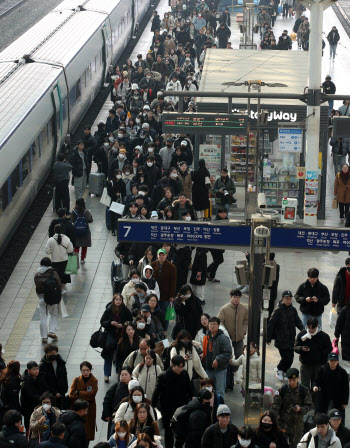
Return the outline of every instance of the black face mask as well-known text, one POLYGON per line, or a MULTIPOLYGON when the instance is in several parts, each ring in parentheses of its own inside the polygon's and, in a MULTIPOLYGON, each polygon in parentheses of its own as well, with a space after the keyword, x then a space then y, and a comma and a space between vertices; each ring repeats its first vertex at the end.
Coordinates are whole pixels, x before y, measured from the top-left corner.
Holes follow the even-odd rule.
POLYGON ((210 407, 210 402, 206 402, 202 404, 205 406, 206 407, 210 407))
POLYGON ((172 144, 170 143, 165 145, 169 148, 173 147, 172 146, 172 144))
POLYGON ((268 423, 262 422, 261 424, 262 428, 266 429, 267 430, 271 429, 273 425, 271 424, 273 423, 268 423))
POLYGON ((50 355, 46 358, 50 361, 56 361, 57 359, 57 355, 50 355))
POLYGON ((184 348, 188 348, 190 344, 190 342, 186 341, 181 341, 181 345, 182 344, 184 348))

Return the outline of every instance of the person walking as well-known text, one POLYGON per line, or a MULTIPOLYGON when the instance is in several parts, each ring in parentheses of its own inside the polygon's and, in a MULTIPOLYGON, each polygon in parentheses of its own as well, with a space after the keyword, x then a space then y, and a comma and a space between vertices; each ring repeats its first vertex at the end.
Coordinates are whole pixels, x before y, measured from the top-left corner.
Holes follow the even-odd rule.
POLYGON ((133 371, 132 376, 138 380, 147 397, 152 397, 155 387, 158 376, 162 373, 161 367, 157 364, 157 360, 155 351, 151 349, 148 349, 145 356, 144 361, 138 364, 133 371))
POLYGON ((277 424, 281 427, 285 428, 285 434, 288 438, 290 448, 296 448, 304 432, 304 415, 313 410, 314 408, 309 389, 299 383, 299 369, 291 368, 286 371, 286 376, 288 379, 288 383, 282 386, 275 395, 271 410, 277 417, 277 424))
POLYGON ((57 272, 53 269, 51 260, 47 257, 44 257, 40 262, 40 266, 34 277, 34 281, 36 288, 36 292, 38 296, 38 305, 40 312, 40 332, 42 343, 47 343, 49 337, 56 341, 58 338, 56 333, 58 328, 57 315, 58 317, 58 305, 48 305, 45 301, 44 297, 45 293, 45 284, 46 280, 52 277, 56 282, 58 290, 61 290, 62 286, 60 278, 57 272), (48 322, 48 316, 49 318, 49 325, 48 322))
POLYGON ((21 405, 22 413, 24 417, 24 421, 25 427, 28 432, 29 428, 29 423, 31 415, 36 407, 40 404, 41 400, 41 396, 44 391, 44 384, 40 375, 39 374, 39 365, 34 361, 29 361, 27 364, 27 368, 22 376, 21 393, 21 405))
POLYGON ((70 159, 70 163, 72 166, 72 174, 73 176, 72 183, 74 186, 75 192, 75 196, 76 200, 83 197, 86 188, 87 182, 88 177, 91 169, 91 165, 86 151, 84 147, 84 143, 81 141, 79 141, 76 147, 73 151, 72 157, 70 159))
POLYGON ((198 219, 203 220, 204 216, 204 211, 210 208, 209 193, 209 188, 211 187, 210 180, 210 176, 209 172, 206 167, 204 159, 199 159, 198 164, 198 169, 192 172, 192 183, 193 181, 192 190, 192 199, 193 205, 197 215, 198 219))
POLYGON ((273 448, 271 447, 280 448, 289 448, 289 445, 283 431, 278 426, 276 417, 274 413, 270 411, 266 411, 261 415, 258 427, 254 431, 253 441, 256 446, 259 446, 259 448, 273 448))
POLYGON ((301 332, 304 328, 302 322, 299 317, 296 309, 292 305, 292 295, 291 291, 287 290, 282 293, 282 300, 272 314, 267 329, 267 344, 269 345, 274 338, 275 342, 275 346, 279 351, 281 359, 277 366, 276 376, 278 380, 286 380, 286 373, 290 368, 293 362, 294 356, 293 348, 296 336, 296 332, 295 328, 298 328, 301 332))
POLYGON ((89 403, 85 400, 77 399, 73 406, 73 410, 67 412, 63 414, 60 419, 62 423, 66 426, 66 430, 64 438, 64 442, 68 448, 88 448, 89 442, 85 429, 85 424, 86 418, 88 414, 89 403))
POLYGON ((349 446, 350 438, 350 430, 344 425, 346 424, 342 422, 342 417, 340 411, 336 409, 331 409, 327 414, 329 418, 330 425, 334 431, 336 436, 338 437, 341 443, 342 447, 349 446))
POLYGON ((237 439, 238 429, 235 425, 230 422, 231 416, 231 411, 229 407, 224 404, 220 404, 217 409, 216 415, 218 421, 207 428, 202 438, 202 448, 219 448, 232 447, 237 443, 237 439))
POLYGON ((65 448, 66 446, 63 441, 66 428, 64 424, 60 422, 57 422, 52 425, 50 433, 50 436, 48 440, 39 443, 38 448, 65 448))
POLYGON ((319 281, 319 270, 315 268, 310 268, 307 272, 307 280, 299 286, 294 297, 300 305, 300 310, 302 313, 302 322, 305 328, 308 320, 312 317, 315 317, 318 321, 319 328, 322 328, 322 315, 324 312, 324 308, 330 301, 330 296, 328 288, 319 281))
POLYGON ((220 319, 216 317, 209 318, 209 329, 208 333, 203 340, 203 365, 209 378, 215 379, 216 383, 216 392, 224 397, 226 380, 226 370, 232 355, 232 348, 228 337, 219 329, 220 319))
POLYGON ((20 431, 22 424, 22 416, 20 412, 16 410, 8 410, 3 417, 2 425, 3 423, 2 429, 0 433, 0 444, 6 447, 25 448, 29 448, 30 446, 26 436, 23 432, 20 431))
POLYGON ((59 419, 61 412, 55 405, 55 399, 53 395, 48 392, 44 392, 40 398, 40 405, 36 407, 32 414, 31 414, 29 427, 28 428, 28 435, 30 442, 30 446, 36 446, 42 441, 46 441, 49 439, 52 426, 59 421, 59 419))
POLYGON ((345 143, 342 138, 336 138, 332 137, 329 142, 332 149, 331 151, 331 155, 333 159, 333 161, 335 176, 336 177, 339 172, 340 172, 343 165, 346 164, 346 158, 348 153, 348 149, 346 144, 345 143))
POLYGON ((96 423, 96 396, 98 389, 98 381, 95 376, 91 373, 92 369, 91 362, 85 361, 80 364, 81 375, 73 380, 69 393, 70 405, 71 409, 74 409, 74 403, 79 399, 88 401, 88 411, 86 419, 84 423, 84 427, 86 435, 88 441, 91 441, 95 439, 96 423))
POLYGON ((201 327, 201 316, 203 312, 201 304, 199 299, 193 292, 192 288, 188 285, 184 285, 179 291, 174 301, 174 307, 176 314, 176 322, 172 332, 172 338, 175 339, 180 331, 184 329, 188 331, 193 339, 197 336, 198 331, 201 327))
POLYGON ((52 169, 52 173, 55 184, 54 209, 56 212, 62 207, 68 211, 70 208, 69 183, 70 178, 69 174, 72 170, 72 165, 66 161, 64 153, 58 153, 57 160, 54 164, 52 169))
MULTIPOLYGON (((239 289, 230 290, 230 302, 222 307, 220 309, 218 314, 221 324, 225 327, 229 334, 231 340, 235 358, 238 359, 243 353, 243 342, 248 326, 248 309, 244 305, 240 304, 242 294, 239 289)), ((238 366, 228 366, 228 375, 226 387, 229 389, 233 388, 233 379, 234 373, 238 371, 238 366)), ((237 382, 238 378, 236 378, 237 382)))
POLYGON ((343 164, 340 172, 336 176, 334 184, 334 196, 337 200, 339 205, 340 221, 343 222, 345 217, 349 211, 350 203, 350 175, 349 168, 347 164, 343 164))
MULTIPOLYGON (((108 182, 107 187, 107 192, 111 199, 111 203, 116 202, 122 204, 124 203, 124 199, 126 195, 126 187, 124 182, 122 179, 122 171, 117 169, 114 172, 114 177, 108 182)), ((115 236, 116 224, 120 215, 110 211, 111 215, 111 226, 112 236, 115 236)))
POLYGON ((347 303, 347 305, 343 307, 338 316, 336 323, 334 334, 337 341, 337 343, 341 337, 341 349, 342 365, 349 375, 350 373, 350 307, 347 303))
POLYGON ((3 419, 4 415, 8 411, 13 410, 21 412, 21 408, 19 398, 21 388, 20 367, 20 363, 17 361, 10 361, 7 367, 0 372, 0 397, 3 404, 0 410, 0 424, 6 424, 3 419))
MULTIPOLYGON (((327 75, 324 82, 322 83, 323 89, 325 94, 335 94, 336 92, 336 88, 335 84, 330 80, 332 79, 330 75, 327 75)), ((329 116, 331 112, 331 111, 334 107, 334 100, 328 100, 329 108, 329 116)), ((331 53, 332 51, 332 46, 331 48, 331 53)))
POLYGON ((207 249, 202 247, 197 247, 196 250, 195 255, 192 266, 192 270, 190 278, 190 282, 192 289, 194 293, 198 298, 201 305, 205 305, 205 286, 207 278, 207 249))
POLYGON ((340 310, 349 303, 350 295, 350 256, 345 261, 345 267, 340 268, 336 276, 333 287, 332 296, 332 307, 336 307, 338 314, 342 311, 340 310))
POLYGON ((68 259, 68 254, 73 253, 73 244, 67 236, 63 234, 61 225, 57 224, 54 229, 54 236, 49 238, 47 242, 45 251, 47 255, 51 255, 52 267, 58 274, 60 278, 61 284, 61 290, 62 294, 66 294, 65 284, 71 283, 70 275, 66 274, 65 275, 65 271, 68 259))
POLYGON ((93 218, 91 212, 86 208, 85 201, 82 197, 76 200, 75 207, 71 213, 70 217, 73 224, 74 222, 76 239, 74 248, 74 252, 79 255, 80 247, 81 249, 81 264, 85 264, 85 261, 87 253, 87 248, 92 246, 91 239, 91 233, 90 228, 88 224, 93 222, 93 218))
POLYGON ((315 416, 314 420, 316 427, 312 429, 304 435, 297 446, 299 448, 303 448, 306 446, 312 448, 323 446, 332 446, 332 448, 342 448, 342 445, 339 439, 330 425, 330 421, 328 415, 320 413, 315 416))
POLYGON ((328 41, 330 46, 330 60, 335 60, 337 46, 340 39, 340 36, 336 26, 333 26, 330 32, 328 33, 327 38, 328 41))

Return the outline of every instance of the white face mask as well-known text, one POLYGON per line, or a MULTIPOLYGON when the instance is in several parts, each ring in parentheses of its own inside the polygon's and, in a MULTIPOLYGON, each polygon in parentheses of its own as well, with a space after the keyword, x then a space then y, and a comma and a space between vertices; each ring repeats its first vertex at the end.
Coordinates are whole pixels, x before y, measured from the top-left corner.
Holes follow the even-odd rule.
POLYGON ((117 175, 116 177, 117 179, 121 179, 122 177, 122 175, 117 175))
POLYGON ((118 437, 120 438, 124 438, 126 434, 126 432, 117 432, 118 437))
POLYGON ((140 119, 136 119, 136 124, 140 124, 141 120, 140 119))
POLYGON ((134 282, 135 284, 139 282, 139 279, 135 278, 133 278, 132 280, 133 284, 134 282))
POLYGON ((140 191, 137 193, 143 196, 145 195, 145 192, 144 191, 140 191))
POLYGON ((251 444, 251 440, 248 440, 242 439, 240 437, 239 441, 240 445, 245 448, 249 446, 251 444))
POLYGON ((125 157, 125 155, 123 154, 119 154, 119 158, 122 159, 126 158, 125 157))
POLYGON ((109 137, 109 141, 113 142, 114 140, 114 138, 113 137, 109 137))
POLYGON ((187 299, 191 297, 191 294, 187 294, 187 295, 182 296, 187 299))
POLYGON ((206 386, 205 389, 211 392, 213 391, 213 387, 211 386, 206 386))
POLYGON ((147 166, 150 167, 152 167, 153 163, 151 162, 147 162, 147 166))
POLYGON ((147 324, 150 324, 151 322, 151 317, 148 317, 147 320, 147 324))
POLYGON ((109 143, 105 142, 107 143, 104 143, 104 146, 107 147, 109 146, 109 143))
POLYGON ((153 146, 152 148, 151 146, 149 149, 148 147, 148 152, 152 153, 154 150, 153 146))
POLYGON ((125 172, 126 177, 127 176, 130 175, 130 172, 125 172))
POLYGON ((191 221, 191 217, 189 216, 185 216, 184 220, 185 219, 187 221, 191 221))
POLYGON ((123 134, 118 133, 118 138, 123 138, 123 134))
POLYGON ((45 411, 49 411, 47 410, 51 409, 51 405, 49 404, 43 404, 43 406, 42 406, 45 411))
POLYGON ((137 323, 137 328, 141 330, 144 329, 146 324, 141 322, 142 323, 137 323))
POLYGON ((137 403, 137 404, 142 402, 142 396, 133 396, 132 398, 135 403, 137 403))

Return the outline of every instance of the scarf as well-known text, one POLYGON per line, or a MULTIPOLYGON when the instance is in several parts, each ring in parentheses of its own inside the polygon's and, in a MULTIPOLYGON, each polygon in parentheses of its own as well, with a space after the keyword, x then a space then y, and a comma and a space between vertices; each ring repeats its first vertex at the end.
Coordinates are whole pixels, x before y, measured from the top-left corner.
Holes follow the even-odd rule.
POLYGON ((307 333, 303 336, 301 338, 302 341, 307 341, 305 340, 310 339, 317 334, 320 330, 320 329, 318 326, 317 329, 315 333, 311 334, 307 328, 307 333))
POLYGON ((348 170, 345 174, 341 169, 340 174, 340 176, 344 184, 346 184, 349 178, 350 173, 349 172, 348 170))

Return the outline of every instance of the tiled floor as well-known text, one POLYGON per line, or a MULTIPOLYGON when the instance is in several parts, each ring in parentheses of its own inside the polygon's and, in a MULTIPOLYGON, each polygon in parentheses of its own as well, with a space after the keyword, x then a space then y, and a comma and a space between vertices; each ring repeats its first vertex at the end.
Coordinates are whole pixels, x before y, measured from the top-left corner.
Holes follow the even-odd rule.
MULTIPOLYGON (((98 378, 100 390, 97 395, 97 421, 98 429, 97 440, 105 440, 106 426, 100 419, 102 400, 108 386, 103 383, 103 361, 98 353, 89 346, 90 335, 99 327, 99 321, 106 305, 111 299, 110 276, 110 266, 117 241, 105 228, 104 207, 99 204, 98 198, 87 196, 87 203, 95 220, 91 226, 92 234, 92 246, 88 251, 87 262, 72 279, 72 284, 67 286, 68 294, 64 297, 70 317, 60 320, 59 337, 58 345, 62 356, 67 362, 70 382, 79 374, 79 363, 84 360, 88 360, 94 365, 94 375, 98 378)), ((49 223, 55 216, 49 207, 22 256, 0 298, 0 341, 8 347, 5 357, 7 361, 13 358, 18 359, 24 368, 27 361, 34 359, 39 360, 43 354, 39 331, 39 312, 34 306, 31 314, 22 308, 33 293, 33 277, 44 254, 49 223), (12 333, 15 323, 22 330, 17 334, 12 333)), ((337 269, 344 264, 345 253, 310 252, 278 250, 276 258, 281 267, 279 293, 285 289, 291 289, 294 294, 298 284, 306 280, 306 272, 309 267, 318 267, 321 273, 320 279, 331 289, 337 269)), ((216 314, 221 306, 229 300, 229 290, 237 284, 233 273, 236 262, 245 256, 240 252, 234 251, 226 251, 224 264, 220 267, 218 273, 221 283, 215 284, 207 283, 205 311, 212 315, 216 314)), ((338 55, 335 63, 329 63, 327 56, 327 48, 323 62, 322 75, 331 74, 340 92, 349 93, 347 78, 350 72, 349 43, 349 39, 342 30, 341 26, 332 10, 328 9, 325 14, 325 33, 336 23, 341 35, 341 43, 346 47, 338 46, 338 55)), ((243 422, 243 400, 237 386, 233 392, 226 395, 226 400, 233 412, 233 422, 238 425, 243 422)), ((327 179, 328 186, 326 224, 339 226, 338 214, 330 208, 332 196, 333 168, 330 162, 327 179)), ((267 350, 266 383, 276 389, 279 385, 274 381, 273 372, 278 356, 276 351, 272 346, 267 350)), ((131 59, 135 60, 137 53, 145 53, 151 41, 150 26, 148 26, 136 47, 131 59)), ((278 36, 284 28, 292 29, 293 19, 283 20, 279 18, 276 23, 275 30, 278 36)), ((235 21, 232 19, 232 40, 234 48, 238 48, 239 33, 235 21)), ((158 10, 161 16, 168 9, 166 0, 161 0, 158 10)), ((109 106, 107 102, 96 122, 105 119, 109 106)), ((324 330, 329 331, 327 315, 331 306, 327 306, 325 313, 324 330)), ((242 302, 247 305, 247 296, 243 296, 242 302)), ((298 365, 296 357, 294 365, 298 365)))

